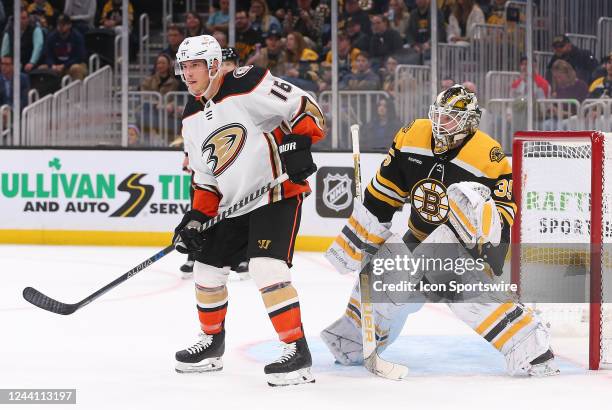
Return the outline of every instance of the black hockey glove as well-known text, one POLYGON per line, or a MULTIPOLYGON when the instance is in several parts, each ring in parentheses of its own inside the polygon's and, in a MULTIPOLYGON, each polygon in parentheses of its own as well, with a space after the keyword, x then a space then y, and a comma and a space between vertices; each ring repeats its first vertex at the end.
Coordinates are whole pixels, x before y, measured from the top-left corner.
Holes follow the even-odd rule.
POLYGON ((295 183, 301 183, 318 169, 313 160, 310 149, 312 142, 310 137, 296 134, 288 134, 283 139, 282 143, 279 147, 280 156, 290 180, 295 183))
POLYGON ((189 210, 184 216, 180 224, 176 227, 173 239, 173 243, 177 251, 184 254, 188 254, 192 252, 200 251, 203 247, 205 240, 205 235, 202 231, 202 225, 212 218, 196 210, 189 210))

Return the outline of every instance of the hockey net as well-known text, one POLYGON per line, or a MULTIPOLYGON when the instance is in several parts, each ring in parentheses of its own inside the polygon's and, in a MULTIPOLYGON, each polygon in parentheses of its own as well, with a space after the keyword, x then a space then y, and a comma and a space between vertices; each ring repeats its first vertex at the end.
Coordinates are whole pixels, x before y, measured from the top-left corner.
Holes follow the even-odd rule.
POLYGON ((584 349, 588 346, 589 369, 598 369, 601 365, 612 363, 612 303, 612 243, 612 135, 595 132, 561 132, 529 132, 517 133, 513 145, 513 167, 514 195, 518 208, 512 232, 512 281, 518 284, 521 300, 538 311, 550 325, 554 349, 556 337, 563 335, 572 338, 575 344, 581 344, 584 349))

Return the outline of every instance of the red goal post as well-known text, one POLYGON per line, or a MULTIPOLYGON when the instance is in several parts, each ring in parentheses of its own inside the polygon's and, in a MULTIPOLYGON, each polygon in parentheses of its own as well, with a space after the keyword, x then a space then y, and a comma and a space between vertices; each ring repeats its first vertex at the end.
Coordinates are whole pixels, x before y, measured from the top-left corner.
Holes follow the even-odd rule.
MULTIPOLYGON (((516 133, 513 142, 512 154, 513 176, 513 190, 517 211, 512 229, 511 279, 513 283, 518 284, 520 293, 522 261, 521 244, 528 243, 522 232, 524 223, 528 223, 524 217, 524 189, 529 176, 524 165, 525 157, 531 154, 530 149, 541 150, 539 154, 544 158, 563 158, 566 154, 555 152, 555 148, 565 144, 584 143, 584 146, 590 145, 590 157, 580 157, 590 162, 590 237, 583 239, 589 240, 590 246, 588 247, 590 255, 589 264, 590 279, 589 288, 589 369, 599 369, 602 358, 603 339, 602 334, 602 256, 604 213, 603 191, 605 182, 604 163, 606 159, 605 144, 605 137, 602 133, 594 131, 554 131, 544 132, 530 131, 516 133)), ((542 160, 543 165, 542 172, 552 173, 555 171, 546 168, 542 160)), ((589 149, 583 149, 582 154, 587 153, 589 149)))

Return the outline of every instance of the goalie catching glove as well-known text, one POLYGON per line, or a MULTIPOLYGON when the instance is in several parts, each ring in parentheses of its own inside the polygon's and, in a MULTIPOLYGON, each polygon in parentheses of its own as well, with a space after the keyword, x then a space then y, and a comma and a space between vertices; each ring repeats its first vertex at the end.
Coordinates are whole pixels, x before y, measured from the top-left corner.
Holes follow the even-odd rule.
POLYGON ((186 212, 180 224, 176 227, 173 239, 173 243, 177 251, 181 253, 188 254, 192 252, 200 251, 203 248, 205 240, 205 235, 202 229, 203 224, 212 218, 197 210, 193 209, 187 212, 186 212))
POLYGON ((301 183, 317 170, 316 164, 314 163, 310 149, 312 144, 311 138, 307 136, 294 134, 288 134, 283 139, 282 143, 279 147, 279 152, 287 174, 292 182, 297 183, 301 183))
POLYGON ((450 185, 447 190, 450 208, 449 221, 461 240, 468 249, 472 249, 477 245, 490 244, 497 247, 500 243, 502 229, 501 220, 494 201, 491 197, 491 192, 489 188, 477 182, 461 182, 450 185))
POLYGON ((354 205, 353 212, 347 223, 327 251, 325 256, 334 266, 340 273, 345 274, 351 272, 360 271, 363 266, 371 256, 375 254, 383 243, 393 235, 389 229, 390 223, 383 224, 358 201, 354 201, 354 205))

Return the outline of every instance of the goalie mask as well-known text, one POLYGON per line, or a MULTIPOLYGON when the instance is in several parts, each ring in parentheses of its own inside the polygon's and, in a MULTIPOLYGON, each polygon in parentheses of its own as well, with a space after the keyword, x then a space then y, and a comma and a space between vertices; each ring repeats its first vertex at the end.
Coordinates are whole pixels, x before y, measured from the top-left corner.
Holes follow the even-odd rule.
POLYGON ((219 44, 215 38, 209 35, 203 35, 199 36, 186 38, 180 45, 176 55, 175 70, 175 75, 180 76, 183 82, 186 83, 186 79, 183 70, 182 63, 195 60, 201 60, 205 61, 212 81, 220 71, 218 69, 216 73, 211 73, 211 68, 213 70, 215 59, 220 66, 222 59, 222 50, 219 44))
POLYGON ((468 91, 462 85, 454 85, 438 95, 434 103, 430 107, 428 116, 432 124, 433 137, 435 142, 434 153, 441 154, 460 145, 464 138, 474 133, 478 127, 481 115, 476 96, 468 91))

